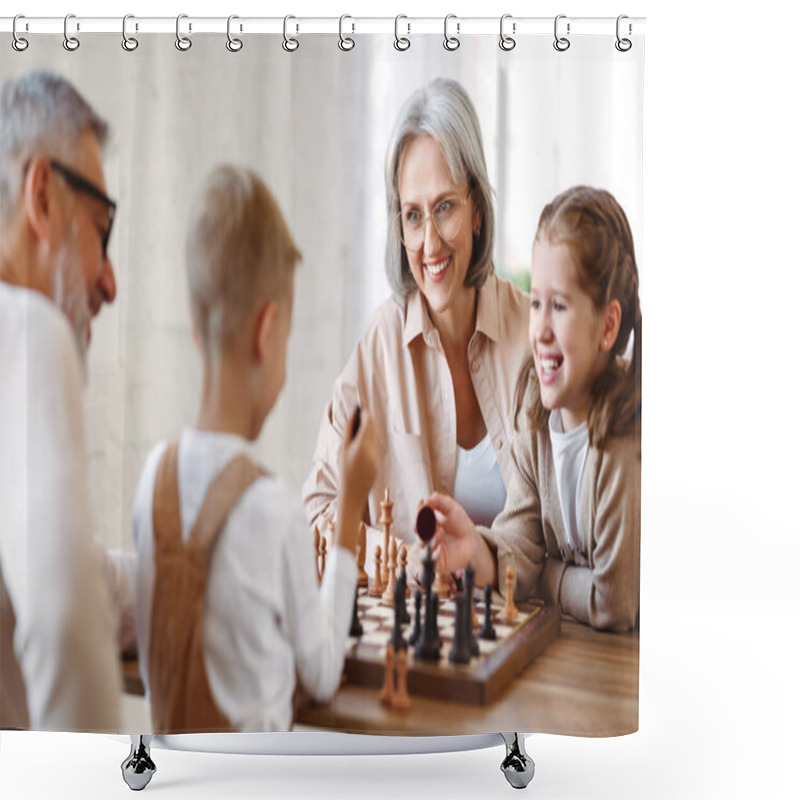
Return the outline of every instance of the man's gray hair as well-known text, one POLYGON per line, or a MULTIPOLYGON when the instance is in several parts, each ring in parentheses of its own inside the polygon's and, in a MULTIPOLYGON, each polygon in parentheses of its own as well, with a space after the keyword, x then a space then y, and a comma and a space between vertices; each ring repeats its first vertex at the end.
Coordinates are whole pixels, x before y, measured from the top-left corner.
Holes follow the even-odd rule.
POLYGON ((93 132, 102 148, 108 136, 108 125, 90 106, 77 90, 64 78, 51 72, 35 71, 5 82, 0 90, 0 225, 5 226, 17 201, 22 184, 22 170, 27 158, 39 154, 69 162, 73 161, 81 138, 87 130, 93 132))
POLYGON ((386 170, 387 214, 386 275, 396 300, 402 304, 416 286, 400 236, 399 211, 398 171, 405 146, 418 135, 430 135, 440 146, 454 182, 467 181, 471 196, 481 216, 481 229, 473 244, 472 258, 465 279, 465 286, 481 288, 488 276, 494 271, 493 254, 495 221, 492 197, 493 191, 488 179, 480 127, 476 111, 465 89, 455 80, 438 78, 415 92, 407 101, 400 113, 387 151, 386 170))

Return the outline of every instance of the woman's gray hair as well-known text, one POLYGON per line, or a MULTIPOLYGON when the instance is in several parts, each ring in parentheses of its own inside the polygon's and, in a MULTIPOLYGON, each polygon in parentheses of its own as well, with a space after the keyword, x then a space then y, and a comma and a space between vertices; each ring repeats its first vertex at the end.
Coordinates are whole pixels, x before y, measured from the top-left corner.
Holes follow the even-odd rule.
POLYGON ((400 236, 399 218, 400 204, 398 185, 398 170, 405 147, 414 138, 421 135, 430 135, 440 146, 455 183, 466 179, 474 202, 481 216, 481 228, 473 244, 472 258, 465 279, 465 285, 479 289, 494 270, 493 255, 495 221, 492 197, 493 191, 488 178, 479 121, 474 107, 464 88, 454 80, 438 78, 415 92, 406 102, 399 115, 388 149, 386 163, 387 220, 386 275, 396 300, 402 304, 416 286, 400 236))
POLYGON ((102 148, 108 136, 108 125, 90 106, 75 88, 66 79, 51 72, 35 71, 5 82, 0 90, 0 224, 4 227, 17 201, 22 183, 23 160, 38 154, 69 162, 73 161, 82 136, 87 130, 93 132, 102 148))

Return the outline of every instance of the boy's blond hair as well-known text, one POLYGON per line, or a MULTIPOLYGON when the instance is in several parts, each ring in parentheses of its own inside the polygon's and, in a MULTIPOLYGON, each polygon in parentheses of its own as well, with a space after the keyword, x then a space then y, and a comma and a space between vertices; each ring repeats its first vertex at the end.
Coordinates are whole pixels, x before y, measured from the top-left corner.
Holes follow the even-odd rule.
POLYGON ((204 352, 226 349, 260 306, 269 301, 279 301, 286 296, 293 280, 294 269, 301 256, 294 243, 278 204, 261 178, 252 170, 226 165, 214 169, 208 178, 192 215, 186 249, 186 266, 193 323, 204 352))

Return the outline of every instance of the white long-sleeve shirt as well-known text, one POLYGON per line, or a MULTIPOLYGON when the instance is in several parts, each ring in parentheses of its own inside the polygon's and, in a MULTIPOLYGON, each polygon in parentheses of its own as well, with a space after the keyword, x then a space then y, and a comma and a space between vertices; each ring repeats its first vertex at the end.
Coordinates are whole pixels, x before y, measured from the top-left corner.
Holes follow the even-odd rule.
POLYGON ((115 646, 115 626, 103 557, 92 539, 82 405, 83 375, 76 340, 64 315, 40 293, 0 283, 0 601, 0 726, 66 731, 115 731, 119 730, 121 681, 115 646))
MULTIPOLYGON (((289 730, 296 673, 305 691, 320 702, 329 699, 339 687, 357 578, 355 559, 349 551, 336 547, 329 552, 323 582, 318 584, 315 556, 308 522, 300 502, 281 479, 268 475, 255 481, 230 512, 210 559, 203 628, 205 665, 210 688, 220 711, 241 731, 289 730)), ((251 445, 236 435, 186 429, 179 438, 178 477, 183 540, 187 540, 212 480, 234 457, 243 452, 256 462, 251 445)), ((149 454, 137 490, 132 514, 136 549, 136 626, 140 669, 149 700, 148 660, 151 622, 158 619, 158 609, 151 608, 155 575, 152 522, 152 498, 158 466, 166 445, 162 443, 149 454)))

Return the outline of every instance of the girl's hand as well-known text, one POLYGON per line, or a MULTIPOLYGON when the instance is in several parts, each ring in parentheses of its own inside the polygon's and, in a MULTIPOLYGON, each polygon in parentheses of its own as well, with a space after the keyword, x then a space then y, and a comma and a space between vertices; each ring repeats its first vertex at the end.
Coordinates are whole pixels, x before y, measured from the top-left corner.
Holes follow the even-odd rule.
POLYGON ((450 496, 434 492, 425 503, 434 510, 437 520, 437 528, 432 543, 438 572, 448 573, 461 569, 474 562, 478 544, 481 538, 474 524, 464 509, 450 496))

